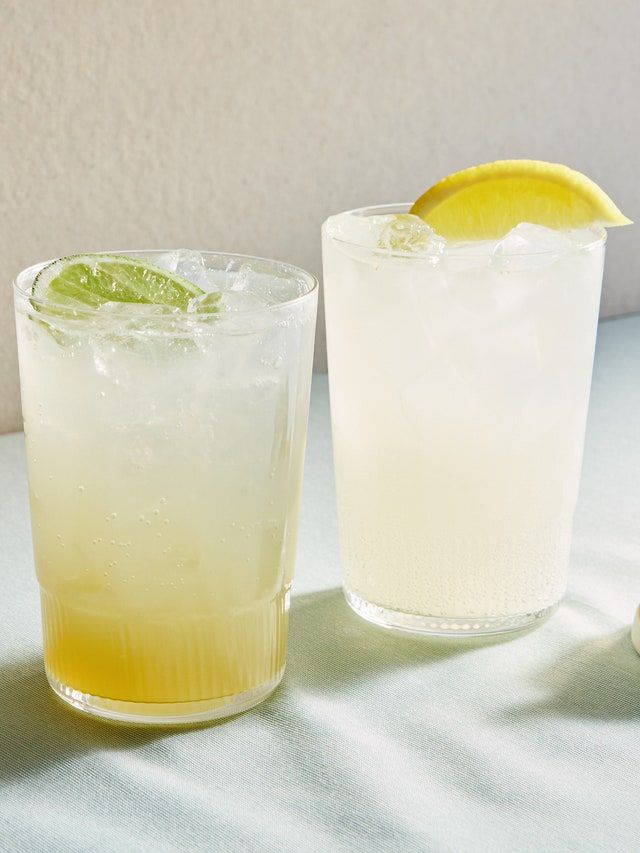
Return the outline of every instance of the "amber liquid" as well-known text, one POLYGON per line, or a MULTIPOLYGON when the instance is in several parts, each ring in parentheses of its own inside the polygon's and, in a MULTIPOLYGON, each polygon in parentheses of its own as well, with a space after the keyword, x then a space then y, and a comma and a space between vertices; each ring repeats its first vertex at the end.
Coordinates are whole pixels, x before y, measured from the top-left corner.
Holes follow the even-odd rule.
POLYGON ((255 688, 277 677, 285 663, 288 618, 284 591, 273 600, 238 610, 184 613, 155 609, 151 606, 115 611, 100 605, 99 596, 92 601, 78 595, 54 595, 42 590, 45 663, 50 676, 59 683, 85 694, 119 701, 145 703, 181 703, 233 696, 255 688))

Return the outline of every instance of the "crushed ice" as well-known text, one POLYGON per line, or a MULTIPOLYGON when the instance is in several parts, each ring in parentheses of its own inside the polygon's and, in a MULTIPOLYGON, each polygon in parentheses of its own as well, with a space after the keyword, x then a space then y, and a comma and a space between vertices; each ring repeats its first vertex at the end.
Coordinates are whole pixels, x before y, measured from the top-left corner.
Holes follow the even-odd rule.
POLYGON ((220 312, 242 312, 253 311, 293 299, 305 293, 305 283, 290 275, 279 276, 272 264, 258 260, 243 263, 236 270, 229 266, 222 269, 207 266, 205 258, 197 250, 179 249, 161 255, 154 259, 156 265, 172 273, 182 276, 200 287, 205 293, 190 300, 188 306, 188 312, 202 314, 220 312))
POLYGON ((360 258, 378 251, 419 257, 426 255, 433 264, 443 261, 453 269, 476 267, 487 267, 501 270, 535 268, 548 265, 567 253, 588 245, 594 240, 594 233, 589 228, 563 232, 527 222, 520 223, 500 239, 449 243, 418 217, 408 213, 365 216, 350 213, 330 217, 326 225, 326 235, 345 244, 345 250, 360 258))

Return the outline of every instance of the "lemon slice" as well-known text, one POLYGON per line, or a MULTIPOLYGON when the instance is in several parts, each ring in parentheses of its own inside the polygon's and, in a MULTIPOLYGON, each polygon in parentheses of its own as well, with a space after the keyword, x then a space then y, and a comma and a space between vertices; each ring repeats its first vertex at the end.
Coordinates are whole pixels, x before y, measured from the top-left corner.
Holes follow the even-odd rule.
POLYGON ((412 206, 410 213, 419 216, 440 235, 449 240, 470 240, 493 239, 503 236, 520 223, 527 222, 558 230, 575 229, 598 223, 604 226, 619 226, 631 223, 599 186, 584 175, 563 165, 531 160, 504 160, 468 168, 448 176, 426 191, 412 206))

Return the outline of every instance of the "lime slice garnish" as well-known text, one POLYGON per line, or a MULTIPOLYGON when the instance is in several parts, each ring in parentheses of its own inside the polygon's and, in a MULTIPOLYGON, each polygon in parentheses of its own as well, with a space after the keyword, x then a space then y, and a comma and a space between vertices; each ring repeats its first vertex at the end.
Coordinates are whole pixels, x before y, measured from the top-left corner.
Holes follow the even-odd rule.
POLYGON ((419 216, 440 235, 449 240, 481 240, 501 237, 523 221, 558 230, 567 230, 585 227, 596 223, 607 227, 631 224, 604 191, 586 176, 563 165, 531 160, 504 160, 469 168, 448 176, 426 191, 412 206, 410 213, 419 216))
POLYGON ((32 285, 32 298, 36 307, 59 315, 97 308, 109 302, 163 305, 186 311, 190 300, 203 296, 204 290, 186 279, 134 257, 100 254, 65 257, 50 263, 37 274, 32 285))

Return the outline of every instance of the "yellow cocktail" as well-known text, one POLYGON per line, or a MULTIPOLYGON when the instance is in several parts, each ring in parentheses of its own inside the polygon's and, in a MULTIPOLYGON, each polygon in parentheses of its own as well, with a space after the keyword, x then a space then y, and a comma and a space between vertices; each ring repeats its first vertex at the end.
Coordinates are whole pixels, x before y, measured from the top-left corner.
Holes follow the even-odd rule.
POLYGON ((317 297, 312 278, 296 268, 222 255, 178 254, 144 258, 188 274, 196 264, 199 284, 184 307, 107 301, 95 306, 48 303, 32 286, 37 267, 22 274, 16 285, 17 320, 35 557, 42 598, 46 668, 52 686, 64 698, 84 710, 121 719, 162 722, 191 721, 234 713, 256 703, 273 689, 283 674, 286 649, 288 597, 293 574, 317 297))

